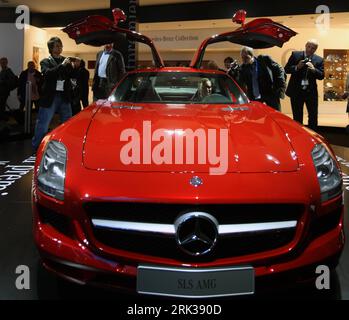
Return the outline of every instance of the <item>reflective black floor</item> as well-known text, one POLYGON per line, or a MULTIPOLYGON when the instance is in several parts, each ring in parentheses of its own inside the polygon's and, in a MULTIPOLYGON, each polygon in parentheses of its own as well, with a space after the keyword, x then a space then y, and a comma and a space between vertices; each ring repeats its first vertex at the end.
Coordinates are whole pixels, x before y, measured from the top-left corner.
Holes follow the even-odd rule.
MULTIPOLYGON (((127 297, 118 293, 63 283, 41 268, 37 252, 32 241, 30 192, 32 173, 31 168, 33 161, 31 154, 30 140, 23 140, 0 144, 0 201, 0 299, 62 299, 66 298, 73 299, 116 299, 120 298, 134 300, 133 296, 127 297), (15 284, 17 276, 16 269, 19 265, 28 266, 30 271, 30 290, 18 290, 15 284), (21 179, 15 176, 5 172, 20 170, 21 179)), ((285 299, 340 299, 349 300, 349 241, 348 239, 335 275, 331 282, 331 290, 327 291, 321 290, 297 289, 280 293, 264 295, 260 298, 285 299)), ((349 148, 333 146, 342 166, 344 174, 349 174, 349 148)), ((347 236, 349 235, 349 221, 348 217, 349 201, 349 181, 347 176, 345 182, 345 228, 347 236)))

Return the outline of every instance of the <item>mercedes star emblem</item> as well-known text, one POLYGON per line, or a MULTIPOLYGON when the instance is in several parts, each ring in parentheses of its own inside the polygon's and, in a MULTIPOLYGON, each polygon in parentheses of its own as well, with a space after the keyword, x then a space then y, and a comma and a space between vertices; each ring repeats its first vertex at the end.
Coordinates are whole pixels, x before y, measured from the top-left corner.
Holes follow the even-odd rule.
POLYGON ((190 184, 195 187, 201 186, 203 184, 203 180, 199 177, 197 176, 195 176, 190 179, 190 184))
POLYGON ((211 215, 207 213, 203 212, 189 212, 179 217, 175 222, 176 237, 176 241, 180 248, 185 252, 190 255, 195 256, 199 256, 204 255, 208 253, 213 249, 216 244, 218 236, 218 221, 211 215))

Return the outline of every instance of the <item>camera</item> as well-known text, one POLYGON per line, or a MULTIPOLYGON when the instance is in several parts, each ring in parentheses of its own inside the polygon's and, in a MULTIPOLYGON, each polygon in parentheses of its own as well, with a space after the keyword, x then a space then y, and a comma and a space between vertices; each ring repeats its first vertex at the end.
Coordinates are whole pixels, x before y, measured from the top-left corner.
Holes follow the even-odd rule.
POLYGON ((230 63, 230 68, 228 69, 232 70, 236 70, 239 69, 239 65, 237 61, 235 59, 234 61, 230 63))
POLYGON ((240 71, 240 67, 237 61, 238 60, 234 60, 234 61, 230 63, 230 67, 227 71, 227 72, 231 77, 236 78, 238 77, 240 71))
POLYGON ((305 64, 309 62, 312 62, 310 58, 308 57, 306 57, 303 61, 305 64))

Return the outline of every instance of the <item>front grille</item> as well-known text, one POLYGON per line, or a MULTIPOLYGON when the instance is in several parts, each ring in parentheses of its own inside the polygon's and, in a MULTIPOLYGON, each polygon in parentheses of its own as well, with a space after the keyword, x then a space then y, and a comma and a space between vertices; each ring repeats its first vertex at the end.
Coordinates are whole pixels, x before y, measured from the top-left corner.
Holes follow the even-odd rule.
POLYGON ((167 237, 151 234, 130 233, 106 229, 94 228, 94 235, 98 241, 110 247, 151 256, 161 257, 189 262, 192 261, 212 261, 212 260, 245 255, 275 249, 291 242, 295 234, 295 230, 285 230, 277 232, 269 232, 266 234, 254 234, 236 237, 222 237, 218 239, 216 247, 209 253, 201 257, 194 257, 187 254, 179 248, 174 237, 167 237))
MULTIPOLYGON (((295 236, 296 228, 292 228, 269 231, 224 235, 220 235, 214 249, 208 254, 201 257, 193 257, 182 251, 178 246, 174 235, 169 235, 129 231, 95 227, 91 223, 94 237, 100 243, 109 247, 146 255, 179 260, 189 262, 208 261, 268 251, 282 247, 291 242, 295 236)), ((84 207, 90 219, 100 219, 149 223, 173 224, 178 217, 188 212, 197 211, 208 213, 216 218, 219 224, 242 224, 268 222, 277 222, 293 220, 299 221, 304 211, 304 206, 296 204, 257 204, 197 205, 173 204, 123 203, 87 203, 84 207)))

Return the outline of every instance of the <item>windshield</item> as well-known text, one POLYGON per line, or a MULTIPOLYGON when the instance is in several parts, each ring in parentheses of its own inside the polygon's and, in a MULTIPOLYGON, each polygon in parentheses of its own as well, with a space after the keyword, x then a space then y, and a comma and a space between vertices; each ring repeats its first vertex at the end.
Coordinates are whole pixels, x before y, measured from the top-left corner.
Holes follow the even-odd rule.
POLYGON ((228 103, 233 104, 243 104, 249 102, 246 96, 231 78, 224 74, 219 74, 183 72, 144 72, 142 73, 133 73, 128 75, 118 87, 114 90, 109 98, 109 101, 116 102, 132 102, 136 103, 145 102, 149 103, 194 104, 199 104, 203 103, 208 104, 224 104, 228 103))

